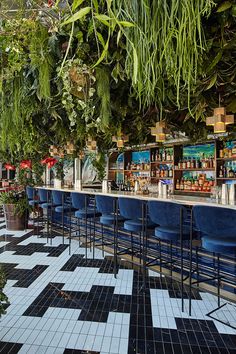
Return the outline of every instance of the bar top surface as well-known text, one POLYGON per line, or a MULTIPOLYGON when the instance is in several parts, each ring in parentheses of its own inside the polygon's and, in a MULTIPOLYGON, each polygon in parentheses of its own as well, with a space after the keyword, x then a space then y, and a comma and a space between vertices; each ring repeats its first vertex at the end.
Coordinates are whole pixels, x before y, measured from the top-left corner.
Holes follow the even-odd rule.
POLYGON ((218 203, 210 198, 204 197, 191 196, 173 195, 171 197, 167 198, 158 197, 156 193, 150 193, 145 195, 143 194, 138 194, 134 192, 120 191, 103 192, 102 190, 94 189, 90 188, 90 189, 86 188, 81 190, 76 190, 78 189, 64 187, 60 188, 55 188, 52 186, 39 186, 35 188, 38 188, 48 190, 53 190, 65 192, 72 192, 77 193, 97 195, 101 195, 113 197, 121 197, 134 198, 149 201, 149 200, 158 201, 173 202, 191 206, 198 205, 203 205, 220 207, 224 207, 236 210, 236 205, 220 203, 218 203))

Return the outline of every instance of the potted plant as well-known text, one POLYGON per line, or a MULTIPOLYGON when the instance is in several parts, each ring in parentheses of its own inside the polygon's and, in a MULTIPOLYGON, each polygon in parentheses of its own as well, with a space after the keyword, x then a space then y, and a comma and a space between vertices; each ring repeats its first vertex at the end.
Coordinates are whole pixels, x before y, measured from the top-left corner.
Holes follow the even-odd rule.
POLYGON ((0 204, 3 205, 4 214, 6 222, 6 226, 7 230, 13 230, 11 231, 19 230, 23 230, 27 228, 29 212, 31 208, 28 203, 27 197, 25 192, 19 191, 11 191, 5 192, 0 193, 0 204))

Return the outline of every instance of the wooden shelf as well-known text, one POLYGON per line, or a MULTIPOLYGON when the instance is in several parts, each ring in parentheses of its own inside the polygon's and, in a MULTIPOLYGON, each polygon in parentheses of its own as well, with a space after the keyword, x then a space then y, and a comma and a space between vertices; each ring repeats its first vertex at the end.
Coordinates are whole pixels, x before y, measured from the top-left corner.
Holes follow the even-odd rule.
POLYGON ((139 169, 135 170, 133 169, 131 170, 124 170, 124 172, 150 172, 150 169, 147 170, 143 169, 139 169))
POLYGON ((228 157, 220 158, 216 158, 217 161, 225 161, 230 160, 228 161, 235 160, 236 160, 236 156, 232 156, 234 157, 228 157))
POLYGON ((109 169, 109 171, 123 171, 123 169, 109 169))
POLYGON ((173 160, 168 160, 170 161, 152 161, 151 164, 173 164, 173 160))
POLYGON ((213 192, 201 191, 186 190, 176 190, 175 188, 174 193, 187 193, 202 194, 210 194, 213 192))
POLYGON ((159 179, 157 180, 162 179, 167 179, 171 180, 174 178, 172 177, 150 177, 153 179, 159 179))
POLYGON ((222 180, 236 180, 236 177, 218 177, 215 179, 222 180))
POLYGON ((215 171, 215 168, 191 168, 181 169, 177 168, 179 169, 174 169, 174 171, 186 171, 184 172, 189 171, 215 171))

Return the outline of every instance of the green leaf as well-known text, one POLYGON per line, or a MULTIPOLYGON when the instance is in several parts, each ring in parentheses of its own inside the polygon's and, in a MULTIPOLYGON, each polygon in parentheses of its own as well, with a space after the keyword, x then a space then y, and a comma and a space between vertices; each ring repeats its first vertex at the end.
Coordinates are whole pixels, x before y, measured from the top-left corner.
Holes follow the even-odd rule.
POLYGON ((74 0, 73 3, 72 7, 72 11, 74 11, 85 1, 83 0, 74 0))
POLYGON ((101 43, 104 49, 105 46, 105 42, 103 37, 101 33, 99 32, 97 32, 97 36, 100 43, 101 43))
POLYGON ((135 24, 132 23, 127 21, 119 21, 119 24, 125 27, 135 27, 135 24))
POLYGON ((210 82, 207 87, 206 90, 210 89, 216 82, 217 78, 217 74, 216 72, 212 78, 211 78, 210 82))
POLYGON ((138 67, 138 59, 137 52, 134 46, 133 47, 133 81, 136 85, 137 81, 138 67))
POLYGON ((108 51, 109 39, 109 37, 106 43, 103 51, 100 57, 96 63, 95 63, 93 67, 95 67, 99 65, 103 60, 106 56, 108 51))
POLYGON ((67 24, 72 23, 78 20, 83 18, 84 17, 91 11, 91 7, 87 7, 80 9, 80 10, 68 19, 62 23, 62 26, 67 24))
POLYGON ((223 52, 221 49, 217 54, 214 59, 209 66, 206 71, 207 73, 211 71, 218 63, 221 59, 223 54, 223 52))
POLYGON ((95 8, 96 12, 98 12, 98 1, 97 0, 93 0, 93 5, 95 8))
POLYGON ((217 12, 219 13, 224 11, 228 9, 232 6, 232 3, 229 1, 225 1, 220 5, 219 6, 216 12, 217 12))
POLYGON ((99 20, 108 21, 111 19, 110 17, 104 14, 96 14, 94 17, 99 20))
POLYGON ((117 47, 119 44, 120 39, 121 35, 121 31, 120 29, 117 35, 117 47))

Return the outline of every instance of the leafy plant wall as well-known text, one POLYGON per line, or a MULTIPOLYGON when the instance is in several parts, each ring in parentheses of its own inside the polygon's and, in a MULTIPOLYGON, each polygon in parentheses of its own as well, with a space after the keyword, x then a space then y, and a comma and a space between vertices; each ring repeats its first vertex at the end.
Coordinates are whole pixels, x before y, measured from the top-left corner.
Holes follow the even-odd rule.
POLYGON ((96 139, 99 151, 105 151, 112 146, 112 136, 121 130, 129 135, 131 144, 154 141, 150 134, 150 127, 161 118, 166 119, 173 127, 186 132, 193 140, 206 137, 205 119, 218 104, 219 96, 229 112, 236 113, 235 85, 236 41, 236 0, 227 1, 199 0, 194 1, 168 0, 108 0, 38 1, 34 0, 26 11, 23 1, 22 10, 13 18, 6 2, 1 2, 0 17, 0 79, 0 140, 1 160, 16 162, 27 157, 37 162, 47 154, 50 145, 65 146, 67 141, 73 141, 80 152, 89 137, 96 139))

